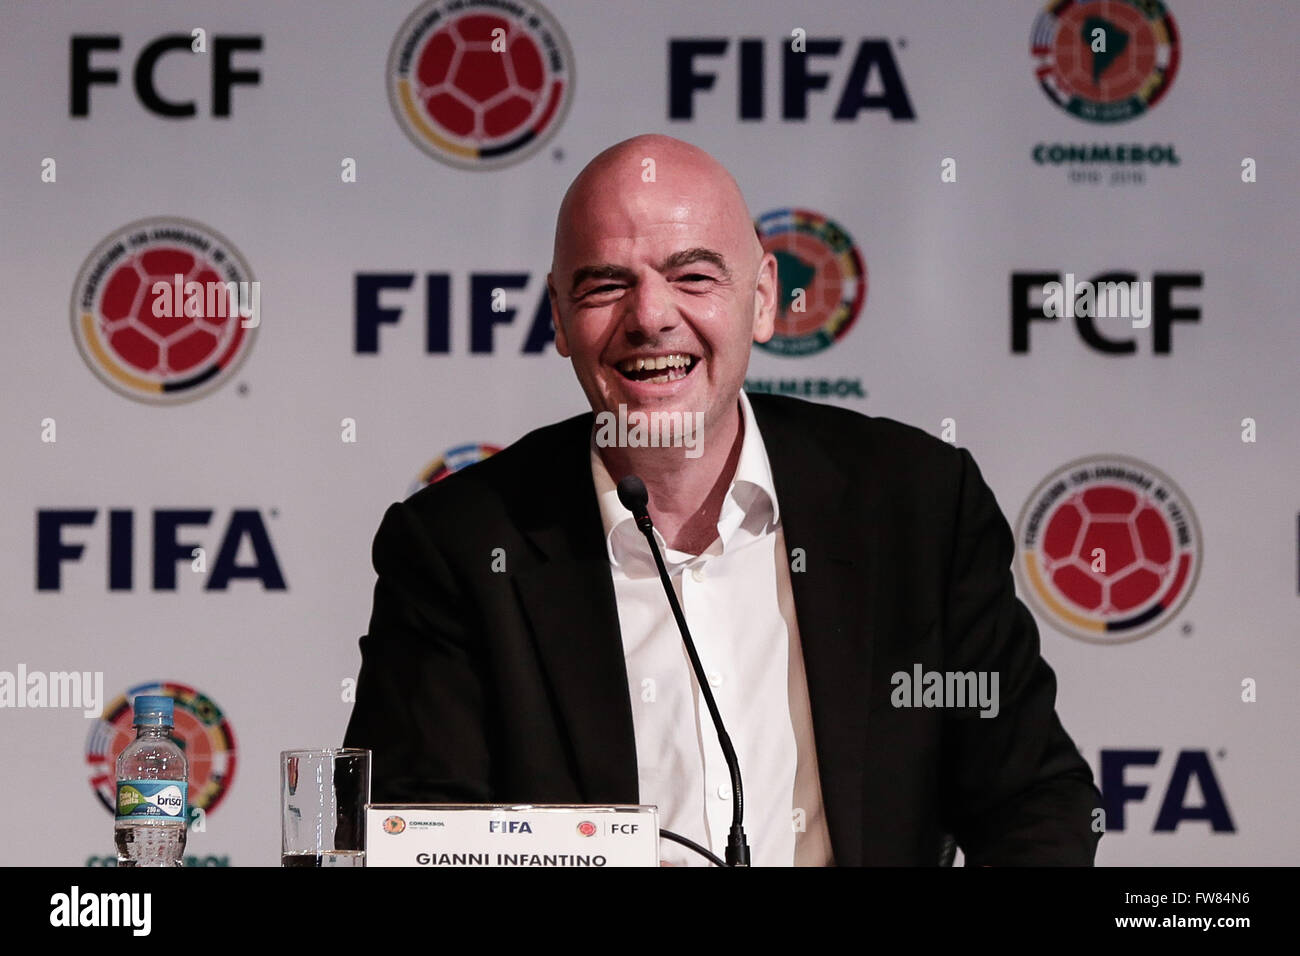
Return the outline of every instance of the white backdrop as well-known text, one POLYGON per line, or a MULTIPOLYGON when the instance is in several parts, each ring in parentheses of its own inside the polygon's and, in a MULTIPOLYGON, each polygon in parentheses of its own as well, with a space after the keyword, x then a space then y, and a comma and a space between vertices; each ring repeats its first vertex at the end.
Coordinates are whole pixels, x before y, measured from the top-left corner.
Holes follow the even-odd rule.
MULTIPOLYGON (((598 150, 636 132, 663 131, 702 145, 734 171, 756 216, 793 208, 833 222, 851 238, 867 274, 865 302, 838 342, 802 357, 755 351, 750 385, 841 379, 862 392, 822 399, 916 424, 971 449, 1013 526, 1040 481, 1076 459, 1126 455, 1169 478, 1197 520, 1196 581, 1148 635, 1091 642, 1070 635, 1036 603, 1045 654, 1060 676, 1060 716, 1095 772, 1148 750, 1106 789, 1111 813, 1100 864, 1293 864, 1300 861, 1300 827, 1288 804, 1296 788, 1298 540, 1297 330, 1296 15, 1294 4, 1172 0, 1173 45, 1123 0, 1092 8, 1121 50, 1103 58, 1105 102, 1178 55, 1172 79, 1145 112, 1119 122, 1093 122, 1061 108, 1040 87, 1029 39, 1041 9, 1034 3, 838 2, 787 4, 548 0, 549 22, 529 0, 443 9, 444 21, 484 10, 509 22, 516 83, 558 93, 559 108, 517 123, 499 160, 478 159, 405 133, 386 87, 390 51, 416 3, 183 3, 3 4, 0 56, 10 67, 0 97, 4 350, 3 671, 103 671, 106 698, 151 681, 192 687, 219 708, 235 745, 220 798, 188 846, 195 863, 259 866, 277 862, 277 751, 341 741, 371 598, 370 542, 384 508, 450 448, 511 442, 527 430, 586 408, 571 371, 554 350, 523 352, 545 285, 555 208, 570 179, 598 150), (124 225, 182 218, 226 240, 261 285, 260 324, 236 367, 165 405, 155 385, 134 390, 77 347, 74 292, 93 252, 124 225), (1013 273, 1198 275, 1172 302, 1199 317, 1172 323, 1170 350, 1157 354, 1153 331, 1098 319, 1103 334, 1136 342, 1132 355, 1091 348, 1068 319, 1029 322, 1029 350, 1012 352, 1013 273), (1172 146, 1178 165, 1099 164, 1100 183, 1071 181, 1071 166, 1035 163, 1037 144, 1172 146), (158 38, 204 29, 207 53, 165 52, 149 76, 163 101, 194 103, 193 117, 160 116, 133 80, 141 54, 158 38), (471 351, 474 286, 504 289, 514 320, 494 326, 490 351, 471 351), (670 118, 670 51, 706 39, 727 42, 690 59, 692 118, 670 118), (89 82, 87 115, 77 115, 76 37, 118 38, 84 61, 117 82, 89 82), (426 352, 427 287, 450 291, 448 349, 426 352), (160 511, 212 512, 178 530, 182 560, 154 546, 160 511), (375 315, 358 276, 389 276, 377 304, 399 319, 378 325, 378 351, 358 352, 375 315), (834 118, 859 64, 868 97, 893 94, 893 105, 834 118), (259 564, 255 534, 266 531, 260 576, 220 582, 218 554, 236 513, 226 568, 259 564), (800 71, 829 78, 806 94, 806 117, 783 116, 800 71), (258 79, 231 85, 228 115, 216 115, 223 60, 258 79), (1157 832, 1162 803, 1188 816, 1157 832), (806 31, 807 51, 785 66, 797 30, 806 31), (543 142, 508 148, 532 122, 543 142), (206 549, 207 571, 191 571, 190 545, 206 549), (93 524, 67 523, 76 509, 94 512, 93 524), (1214 823, 1185 810, 1211 804, 1214 823), (268 576, 267 547, 285 586, 268 576), (1144 180, 1111 184, 1115 169, 1144 180)), ((3 864, 81 864, 111 855, 111 816, 96 797, 87 751, 93 725, 78 708, 0 708, 0 813, 25 820, 0 849, 3 864)), ((1068 78, 1072 23, 1063 24, 1057 73, 1068 78)), ((205 746, 225 747, 214 730, 189 741, 206 769, 205 746)))

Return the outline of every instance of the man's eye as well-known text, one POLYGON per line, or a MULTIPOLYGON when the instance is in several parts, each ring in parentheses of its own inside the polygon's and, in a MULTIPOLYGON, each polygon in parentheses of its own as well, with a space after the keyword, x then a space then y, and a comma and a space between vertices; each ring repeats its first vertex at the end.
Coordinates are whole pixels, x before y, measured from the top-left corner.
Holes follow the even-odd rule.
POLYGON ((707 274, 695 273, 697 274, 689 274, 679 277, 678 281, 695 282, 714 281, 714 277, 707 274))
POLYGON ((582 293, 583 297, 600 294, 610 291, 617 290, 622 287, 612 283, 608 283, 599 286, 591 287, 582 293))

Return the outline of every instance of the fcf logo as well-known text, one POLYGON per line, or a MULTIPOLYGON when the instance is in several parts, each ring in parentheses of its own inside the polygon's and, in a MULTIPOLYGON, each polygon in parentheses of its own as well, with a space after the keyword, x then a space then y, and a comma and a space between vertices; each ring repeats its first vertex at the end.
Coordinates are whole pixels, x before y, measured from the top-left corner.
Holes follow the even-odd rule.
POLYGON ((1181 611, 1194 588, 1199 573, 1202 547, 1199 525, 1186 497, 1170 478, 1142 461, 1124 456, 1112 455, 1075 460, 1044 479, 1025 504, 1016 526, 1020 554, 1015 566, 1022 590, 1037 611, 1061 631, 1085 641, 1110 644, 1136 640, 1162 627, 1181 611))
POLYGON ((496 0, 430 0, 410 15, 392 44, 387 71, 388 93, 394 113, 407 136, 424 152, 448 164, 467 169, 491 169, 513 164, 539 150, 558 129, 572 99, 574 58, 558 22, 535 0, 501 3, 496 0))
POLYGON ((260 298, 260 287, 244 257, 228 240, 203 224, 174 218, 156 218, 130 223, 104 239, 87 257, 74 286, 71 315, 74 338, 88 367, 111 389, 140 402, 172 405, 210 393, 230 378, 249 355, 258 322, 245 320, 255 312, 246 307, 260 298))

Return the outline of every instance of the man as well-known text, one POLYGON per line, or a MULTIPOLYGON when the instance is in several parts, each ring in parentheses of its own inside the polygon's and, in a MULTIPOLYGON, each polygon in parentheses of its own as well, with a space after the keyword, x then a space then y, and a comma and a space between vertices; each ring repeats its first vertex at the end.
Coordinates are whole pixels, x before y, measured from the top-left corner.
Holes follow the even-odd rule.
MULTIPOLYGON (((660 545, 742 767, 746 825, 755 865, 938 864, 948 833, 976 864, 1091 864, 1097 840, 1092 775, 1054 714, 1055 676, 1040 657, 1034 619, 1013 594, 1010 530, 969 454, 901 423, 798 400, 741 392, 752 343, 772 336, 778 292, 775 258, 763 252, 738 186, 709 154, 669 136, 639 136, 604 151, 579 174, 560 204, 549 284, 558 351, 571 361, 594 412, 532 432, 497 455, 390 507, 374 541, 377 588, 346 745, 373 749, 375 801, 656 804, 663 826, 722 853, 732 809, 728 773, 645 540, 617 499, 615 482, 631 473, 644 480, 660 545), (673 444, 617 443, 617 429, 597 427, 619 414, 682 421, 673 444), (969 678, 994 694, 977 702, 904 692, 903 683, 932 672, 969 678)), ((698 863, 665 842, 665 862, 698 863)))

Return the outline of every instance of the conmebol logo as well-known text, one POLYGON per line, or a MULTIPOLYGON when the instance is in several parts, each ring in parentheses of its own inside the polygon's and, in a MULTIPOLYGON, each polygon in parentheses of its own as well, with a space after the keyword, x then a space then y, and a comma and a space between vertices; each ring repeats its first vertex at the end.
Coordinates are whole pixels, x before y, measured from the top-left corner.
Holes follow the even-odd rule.
POLYGON ((1050 100, 1074 116, 1096 123, 1113 123, 1135 118, 1154 106, 1171 88, 1180 60, 1178 30, 1171 15, 1159 0, 1053 0, 1036 16, 1031 33, 1031 53, 1034 58, 1036 79, 1050 100))

